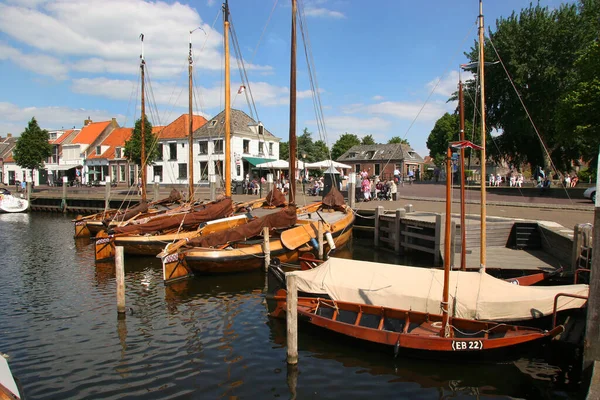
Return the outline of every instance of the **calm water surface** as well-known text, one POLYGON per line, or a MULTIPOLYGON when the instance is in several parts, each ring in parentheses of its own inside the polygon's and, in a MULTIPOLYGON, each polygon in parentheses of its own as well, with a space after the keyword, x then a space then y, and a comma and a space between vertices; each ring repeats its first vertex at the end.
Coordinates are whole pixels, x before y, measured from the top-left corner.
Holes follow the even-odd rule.
MULTIPOLYGON (((569 384, 568 372, 543 358, 548 348, 532 358, 496 365, 463 365, 400 358, 394 359, 392 351, 363 349, 357 343, 302 327, 299 336, 300 361, 297 370, 286 366, 285 326, 282 321, 269 319, 264 301, 265 278, 263 273, 197 278, 166 287, 162 283, 160 261, 154 258, 126 258, 126 302, 131 311, 124 319, 117 319, 114 264, 94 264, 93 246, 88 239, 73 240, 73 225, 68 217, 39 213, 10 215, 0 213, 0 298, 3 304, 0 316, 0 352, 8 354, 12 372, 20 378, 29 399, 216 398, 311 398, 360 399, 373 397, 423 399, 517 398, 538 399, 577 398, 577 384, 569 384)), ((354 243, 347 257, 374 259, 373 250, 368 243, 354 243)), ((378 256, 380 261, 395 261, 383 253, 378 256)))

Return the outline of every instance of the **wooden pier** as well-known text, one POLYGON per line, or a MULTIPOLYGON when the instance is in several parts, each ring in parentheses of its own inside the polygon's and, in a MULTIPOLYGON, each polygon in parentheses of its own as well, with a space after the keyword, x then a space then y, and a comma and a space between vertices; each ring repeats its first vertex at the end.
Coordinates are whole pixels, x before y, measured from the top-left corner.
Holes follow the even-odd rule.
MULTIPOLYGON (((555 271, 561 268, 568 274, 574 273, 575 269, 589 267, 591 260, 591 224, 578 225, 572 230, 552 222, 492 217, 487 217, 487 225, 486 268, 519 271, 555 271)), ((443 265, 444 229, 443 214, 413 211, 411 204, 396 210, 385 210, 380 206, 372 210, 361 210, 354 228, 358 236, 370 236, 371 231, 375 247, 399 254, 410 252, 418 252, 431 255, 434 267, 443 265), (372 219, 373 227, 368 225, 372 219)), ((478 215, 468 215, 465 224, 466 236, 467 268, 476 269, 480 267, 480 220, 478 215)), ((460 219, 458 215, 453 215, 451 231, 452 264, 458 267, 462 245, 460 219)))

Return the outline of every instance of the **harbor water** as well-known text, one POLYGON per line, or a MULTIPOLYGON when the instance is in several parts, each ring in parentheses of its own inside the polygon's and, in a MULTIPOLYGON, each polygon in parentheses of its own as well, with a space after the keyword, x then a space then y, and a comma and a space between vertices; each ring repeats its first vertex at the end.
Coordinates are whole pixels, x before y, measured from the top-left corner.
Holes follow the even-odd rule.
MULTIPOLYGON (((7 354, 12 371, 20 380, 28 399, 157 399, 278 398, 361 399, 374 397, 422 399, 517 398, 534 399, 579 398, 579 385, 570 376, 570 367, 553 361, 551 345, 515 361, 491 364, 470 364, 395 358, 392 350, 363 347, 361 343, 299 325, 299 363, 296 369, 286 366, 285 321, 269 319, 264 301, 265 277, 263 272, 196 278, 168 286, 163 285, 160 261, 153 257, 125 258, 127 315, 123 319, 117 318, 115 272, 113 263, 95 264, 92 242, 88 239, 73 239, 72 216, 38 213, 23 214, 0 214, 0 352, 7 354)), ((348 252, 341 252, 339 256, 373 260, 399 262, 392 255, 373 251, 372 243, 355 241, 348 252)))

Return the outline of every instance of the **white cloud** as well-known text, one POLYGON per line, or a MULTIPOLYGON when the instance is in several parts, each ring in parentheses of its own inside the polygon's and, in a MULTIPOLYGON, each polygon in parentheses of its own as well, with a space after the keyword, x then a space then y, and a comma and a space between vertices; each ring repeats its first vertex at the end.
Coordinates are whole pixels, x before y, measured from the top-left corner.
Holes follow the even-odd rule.
POLYGON ((327 9, 326 8, 312 7, 307 6, 304 11, 305 15, 308 17, 320 17, 340 19, 347 17, 341 12, 327 9))
POLYGON ((68 68, 59 60, 57 58, 41 54, 32 53, 26 54, 17 49, 4 44, 0 43, 0 60, 8 60, 21 67, 30 71, 33 71, 39 74, 49 76, 59 80, 63 80, 67 78, 68 72, 68 68))
POLYGON ((418 121, 435 121, 446 112, 452 109, 452 106, 440 101, 428 102, 424 107, 422 103, 400 102, 387 101, 374 104, 365 105, 363 104, 355 104, 344 106, 341 110, 347 114, 355 114, 378 115, 389 116, 405 120, 413 120, 418 116, 418 121))
MULTIPOLYGON (((189 30, 198 27, 203 27, 192 35, 195 68, 217 71, 222 69, 222 35, 203 21, 195 9, 177 2, 170 4, 163 1, 152 2, 141 0, 105 0, 101 2, 90 0, 59 0, 51 2, 23 1, 11 4, 0 4, 0 30, 14 41, 61 59, 63 65, 71 65, 74 70, 96 74, 115 73, 135 74, 142 45, 139 38, 140 34, 144 33, 144 53, 150 68, 156 78, 171 77, 181 71, 183 65, 187 66, 189 30)), ((246 63, 245 68, 267 74, 272 73, 272 67, 246 63)), ((231 65, 237 65, 234 57, 231 65)))
POLYGON ((384 99, 384 97, 380 95, 376 95, 372 97, 372 100, 376 101, 380 101, 384 99))
POLYGON ((211 7, 216 3, 216 0, 208 0, 207 3, 208 6, 211 7))
POLYGON ((78 127, 82 126, 84 120, 90 117, 95 121, 105 121, 115 117, 120 124, 126 118, 122 115, 112 115, 108 112, 104 110, 75 109, 67 107, 20 107, 14 104, 6 102, 0 102, 0 132, 9 132, 18 135, 26 128, 28 122, 34 116, 41 128, 50 130, 55 129, 78 127))
MULTIPOLYGON (((451 71, 451 72, 442 77, 437 77, 431 81, 427 83, 427 87, 431 90, 435 88, 434 94, 443 96, 447 98, 451 96, 455 92, 458 90, 459 75, 458 71, 451 71)), ((462 71, 460 77, 463 82, 473 78, 473 73, 466 71, 462 71)))

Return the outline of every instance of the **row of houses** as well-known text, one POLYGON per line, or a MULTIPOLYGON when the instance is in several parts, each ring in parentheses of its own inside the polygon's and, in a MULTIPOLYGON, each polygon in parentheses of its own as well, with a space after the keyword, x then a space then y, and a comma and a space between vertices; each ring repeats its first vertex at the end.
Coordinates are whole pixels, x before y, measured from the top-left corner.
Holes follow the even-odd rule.
MULTIPOLYGON (((132 136, 133 128, 120 127, 114 117, 111 121, 95 122, 88 118, 81 128, 49 131, 52 154, 46 162, 44 169, 34 171, 33 185, 45 184, 52 185, 59 184, 65 176, 73 184, 95 184, 108 181, 119 184, 134 185, 140 172, 138 166, 128 162, 124 155, 125 142, 132 136)), ((231 168, 233 180, 243 180, 247 173, 251 175, 256 164, 279 159, 279 139, 243 111, 231 109, 231 168)), ((188 184, 189 144, 188 131, 190 115, 184 114, 168 125, 153 127, 153 133, 158 139, 157 144, 159 156, 147 169, 148 181, 169 184, 188 184)), ((193 116, 193 174, 196 183, 208 182, 213 174, 217 180, 224 178, 224 111, 207 121, 203 116, 193 116)), ((19 167, 11 155, 17 139, 8 133, 6 138, 0 137, 0 181, 7 185, 14 185, 20 181, 30 180, 31 172, 19 167)))

